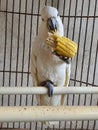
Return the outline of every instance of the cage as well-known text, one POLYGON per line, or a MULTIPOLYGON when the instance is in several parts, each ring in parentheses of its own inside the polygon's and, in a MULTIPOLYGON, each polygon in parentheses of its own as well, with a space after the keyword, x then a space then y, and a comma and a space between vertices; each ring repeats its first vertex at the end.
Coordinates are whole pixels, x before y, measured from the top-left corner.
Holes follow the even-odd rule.
MULTIPOLYGON (((96 87, 98 86, 98 41, 97 37, 98 33, 98 0, 0 0, 0 86, 5 87, 5 86, 14 88, 18 86, 25 86, 29 88, 32 84, 32 80, 29 69, 30 65, 30 59, 31 45, 35 37, 38 33, 39 26, 41 21, 40 14, 40 10, 43 6, 47 5, 55 7, 59 10, 60 15, 64 25, 65 36, 75 41, 78 45, 78 52, 72 60, 71 77, 70 82, 70 86, 80 86, 82 89, 82 86, 89 87, 89 86, 96 87)), ((35 95, 29 94, 2 94, 0 97, 0 106, 31 106, 36 105, 36 100, 35 95)), ((78 94, 76 93, 72 94, 68 93, 70 94, 66 94, 66 104, 64 105, 71 106, 98 106, 98 93, 86 93, 78 94)), ((72 130, 73 129, 77 130, 79 129, 83 130, 83 129, 87 130, 91 129, 96 130, 98 129, 98 119, 94 120, 85 120, 59 121, 58 126, 53 125, 53 128, 46 127, 46 129, 64 129, 64 130, 68 129, 72 130)), ((0 128, 23 128, 35 130, 44 130, 44 125, 40 122, 5 122, 0 124, 0 128)))

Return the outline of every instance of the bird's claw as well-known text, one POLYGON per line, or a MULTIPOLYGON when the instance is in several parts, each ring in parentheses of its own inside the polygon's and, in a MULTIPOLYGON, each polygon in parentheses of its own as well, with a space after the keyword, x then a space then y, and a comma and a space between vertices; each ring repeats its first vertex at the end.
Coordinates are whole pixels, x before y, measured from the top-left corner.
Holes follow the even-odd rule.
POLYGON ((54 89, 53 81, 52 83, 50 80, 46 80, 46 81, 41 82, 41 84, 39 85, 44 86, 48 89, 48 96, 51 97, 52 97, 54 89))
POLYGON ((59 54, 55 51, 52 52, 52 53, 57 56, 62 60, 68 64, 72 61, 71 60, 70 58, 59 54))

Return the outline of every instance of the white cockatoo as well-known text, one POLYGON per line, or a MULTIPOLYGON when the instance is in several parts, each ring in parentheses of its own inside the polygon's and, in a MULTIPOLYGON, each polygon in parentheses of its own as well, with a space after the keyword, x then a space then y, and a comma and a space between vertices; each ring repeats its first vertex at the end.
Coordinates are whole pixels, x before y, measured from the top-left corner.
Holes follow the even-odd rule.
POLYGON ((48 6, 46 6, 42 9, 41 13, 41 17, 42 21, 40 26, 38 34, 35 39, 32 45, 31 62, 31 73, 34 87, 35 86, 43 86, 47 87, 48 91, 48 94, 42 95, 37 95, 38 104, 41 105, 47 106, 48 105, 63 105, 64 103, 64 98, 60 95, 54 95, 53 92, 53 88, 55 87, 59 87, 68 86, 69 81, 70 77, 70 71, 71 63, 68 63, 68 59, 64 61, 63 58, 52 53, 52 49, 46 44, 46 40, 48 36, 48 32, 57 31, 55 32, 61 36, 64 36, 64 30, 62 22, 60 17, 56 8, 48 6))

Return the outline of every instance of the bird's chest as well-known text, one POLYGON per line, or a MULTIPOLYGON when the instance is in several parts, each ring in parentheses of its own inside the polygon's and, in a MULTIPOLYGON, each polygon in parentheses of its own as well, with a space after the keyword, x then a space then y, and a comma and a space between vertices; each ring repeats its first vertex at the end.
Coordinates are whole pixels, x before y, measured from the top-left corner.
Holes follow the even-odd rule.
POLYGON ((39 82, 41 82, 49 79, 50 80, 56 84, 56 85, 60 85, 64 83, 65 77, 65 72, 66 64, 64 62, 60 61, 58 57, 54 56, 49 52, 45 52, 43 53, 44 52, 40 53, 39 58, 38 56, 37 62, 38 78, 39 82))

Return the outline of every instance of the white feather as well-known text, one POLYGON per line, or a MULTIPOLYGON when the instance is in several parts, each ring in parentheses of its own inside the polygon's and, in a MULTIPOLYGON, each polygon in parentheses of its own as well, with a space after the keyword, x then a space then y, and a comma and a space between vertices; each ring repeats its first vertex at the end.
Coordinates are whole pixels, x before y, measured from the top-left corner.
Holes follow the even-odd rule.
MULTIPOLYGON (((47 46, 46 42, 48 31, 49 31, 47 27, 47 19, 54 16, 57 21, 58 26, 57 31, 58 34, 62 36, 64 35, 63 26, 62 22, 59 16, 57 16, 58 12, 57 9, 56 9, 52 7, 47 6, 42 9, 41 16, 44 20, 41 24, 40 27, 38 35, 35 39, 32 45, 31 63, 31 72, 33 80, 33 84, 34 86, 38 85, 42 82, 46 80, 52 80, 50 81, 54 82, 55 86, 60 86, 60 87, 65 85, 66 75, 66 63, 57 57, 58 56, 53 55, 51 49, 47 46)), ((61 95, 54 95, 50 98, 49 99, 48 95, 42 95, 38 96, 39 105, 60 105, 61 101, 61 95)), ((68 72, 68 81, 69 83, 70 72, 68 72)), ((69 69, 70 71, 70 68, 69 69)))

